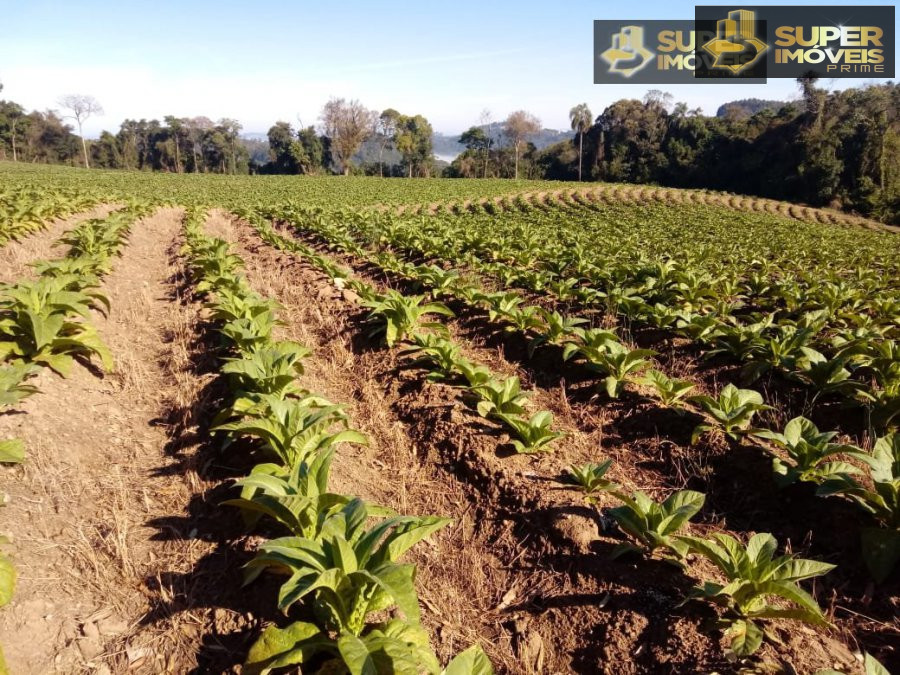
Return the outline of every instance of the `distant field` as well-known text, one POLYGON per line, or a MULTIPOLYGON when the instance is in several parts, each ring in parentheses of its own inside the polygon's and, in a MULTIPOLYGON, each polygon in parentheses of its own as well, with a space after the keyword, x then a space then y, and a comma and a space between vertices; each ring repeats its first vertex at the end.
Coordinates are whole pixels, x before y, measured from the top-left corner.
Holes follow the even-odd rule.
POLYGON ((522 190, 559 189, 565 182, 461 179, 457 180, 429 179, 400 180, 369 177, 313 176, 232 176, 217 174, 172 174, 157 172, 137 172, 92 170, 86 174, 84 170, 66 167, 0 162, 0 180, 66 187, 90 188, 112 195, 121 195, 153 200, 169 200, 176 203, 207 203, 232 207, 264 200, 282 201, 292 199, 315 205, 363 206, 378 203, 395 205, 494 196, 522 190))

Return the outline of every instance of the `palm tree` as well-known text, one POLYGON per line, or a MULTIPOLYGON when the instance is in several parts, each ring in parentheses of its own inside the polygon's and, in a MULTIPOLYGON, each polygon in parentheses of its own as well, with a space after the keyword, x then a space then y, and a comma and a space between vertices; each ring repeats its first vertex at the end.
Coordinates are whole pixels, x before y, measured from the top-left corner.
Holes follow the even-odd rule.
POLYGON ((572 130, 575 131, 579 139, 579 155, 578 180, 582 181, 583 136, 591 126, 593 117, 590 109, 586 103, 582 103, 575 106, 570 110, 569 114, 572 130))

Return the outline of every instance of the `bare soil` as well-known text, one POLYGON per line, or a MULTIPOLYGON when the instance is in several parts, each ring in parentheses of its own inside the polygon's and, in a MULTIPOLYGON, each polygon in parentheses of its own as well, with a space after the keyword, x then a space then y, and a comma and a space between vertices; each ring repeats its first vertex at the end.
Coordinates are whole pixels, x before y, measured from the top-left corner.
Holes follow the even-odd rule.
MULTIPOLYGON (((159 415, 171 406, 170 398, 194 384, 182 382, 171 366, 177 362, 179 339, 191 321, 190 313, 170 300, 171 252, 180 225, 181 211, 164 208, 134 225, 129 243, 102 287, 113 305, 110 317, 95 316, 99 332, 116 357, 116 371, 108 376, 80 366, 65 380, 45 369, 36 381, 42 392, 26 400, 17 413, 0 417, 1 433, 25 439, 29 454, 23 466, 2 469, 3 490, 11 497, 3 515, 3 529, 11 534, 10 554, 20 576, 13 602, 0 613, 0 638, 12 673, 123 672, 143 662, 154 661, 153 672, 164 672, 169 649, 150 651, 123 641, 141 622, 148 609, 147 579, 169 553, 167 541, 157 539, 158 530, 150 525, 154 518, 170 514, 170 502, 185 503, 193 489, 189 476, 162 473, 168 436, 159 415)), ((192 559, 199 544, 178 547, 178 558, 192 559)))
MULTIPOLYGON (((349 295, 336 290, 330 281, 294 258, 260 246, 254 235, 241 225, 238 236, 244 257, 261 270, 259 277, 284 304, 286 292, 302 296, 287 307, 292 327, 301 315, 304 323, 315 322, 325 325, 331 345, 340 334, 350 345, 351 367, 334 382, 374 380, 385 389, 386 404, 416 446, 420 472, 431 472, 434 484, 458 485, 476 514, 481 530, 463 546, 441 537, 436 546, 447 548, 441 557, 453 557, 473 548, 478 558, 505 560, 503 584, 487 593, 500 599, 502 633, 492 632, 486 623, 475 634, 492 640, 486 647, 504 672, 645 672, 728 671, 734 666, 724 661, 715 633, 702 629, 712 616, 705 608, 678 606, 691 581, 666 563, 635 560, 608 561, 607 555, 616 541, 602 511, 584 506, 574 493, 555 481, 568 464, 611 455, 619 459, 622 482, 651 491, 672 484, 661 470, 648 470, 631 458, 637 447, 604 424, 604 410, 591 416, 570 407, 562 390, 538 393, 536 404, 553 410, 568 437, 549 454, 536 457, 510 456, 504 435, 486 426, 460 401, 457 388, 425 383, 422 374, 403 369, 394 354, 360 340, 362 315, 349 295), (522 660, 526 643, 540 661, 522 660), (343 321, 334 318, 335 305, 342 306, 343 321)), ((774 629, 784 643, 779 650, 767 646, 761 656, 771 664, 786 658, 800 673, 841 664, 852 672, 855 658, 839 639, 785 624, 774 629)), ((463 607, 474 598, 466 589, 468 571, 459 582, 446 573, 441 579, 452 601, 463 607)), ((500 372, 522 372, 497 353, 483 360, 500 372)), ((429 489, 408 503, 422 511, 434 502, 429 489)), ((691 576, 706 577, 712 572, 699 561, 691 563, 691 576)), ((464 341, 467 352, 490 356, 484 349, 464 341)), ((389 470, 391 492, 383 497, 389 504, 393 491, 400 489, 389 470)), ((454 518, 459 512, 452 501, 442 513, 454 518)), ((697 529, 723 529, 716 518, 697 529)), ((369 402, 354 420, 360 423, 372 407, 369 402)), ((473 606, 472 615, 493 619, 495 614, 479 614, 473 606)), ((419 588, 430 589, 424 573, 419 588)), ((404 486, 406 500, 415 493, 404 486)), ((440 626, 436 636, 443 636, 447 627, 440 626)), ((358 467, 353 480, 361 480, 358 467)))
MULTIPOLYGON (((590 506, 557 480, 570 463, 615 457, 614 479, 652 493, 707 483, 709 470, 721 474, 710 508, 696 529, 745 533, 758 526, 742 473, 746 456, 732 466, 729 447, 688 449, 682 439, 691 424, 666 417, 640 398, 602 406, 591 395, 573 396, 578 385, 481 337, 478 326, 451 321, 451 329, 467 355, 535 387, 534 406, 551 410, 567 435, 552 452, 532 458, 510 454, 507 437, 475 415, 456 387, 426 382, 423 372, 406 367, 396 353, 365 339, 364 314, 352 295, 297 258, 266 248, 247 225, 214 211, 206 231, 235 243, 253 288, 282 302, 280 337, 298 340, 314 351, 304 362, 303 386, 346 406, 353 424, 370 438, 369 446, 342 445, 332 471, 333 488, 404 512, 450 516, 454 524, 412 551, 424 621, 442 661, 476 641, 484 646, 500 673, 643 673, 736 672, 738 665, 724 660, 718 635, 706 625, 715 615, 701 605, 679 605, 692 580, 670 564, 633 557, 610 561, 607 554, 619 540, 604 510, 612 501, 590 506)), ((178 254, 181 211, 164 208, 136 225, 121 258, 103 284, 114 308, 109 318, 97 316, 98 329, 117 359, 117 372, 106 376, 80 367, 66 380, 44 371, 37 381, 43 392, 23 402, 19 414, 0 416, 0 437, 19 436, 27 442, 29 457, 22 467, 0 469, 1 490, 11 496, 0 528, 13 536, 9 550, 21 577, 13 603, 0 611, 0 639, 13 673, 234 673, 264 624, 285 621, 275 610, 276 583, 264 578, 241 589, 241 567, 260 540, 244 531, 239 517, 221 502, 232 495, 231 480, 250 469, 239 453, 223 452, 207 427, 224 394, 217 372, 218 336, 191 290, 178 254)), ((889 665, 897 647, 896 587, 865 591, 851 578, 816 594, 835 618, 837 630, 824 634, 791 624, 774 624, 780 647, 766 646, 760 656, 770 669, 783 662, 802 674, 826 667, 860 673, 851 648, 870 647, 889 665)), ((794 494, 771 525, 787 528, 792 515, 806 523, 806 497, 794 494)), ((712 574, 702 561, 693 561, 688 572, 697 578, 712 574)), ((767 467, 750 462, 762 482, 767 467)))

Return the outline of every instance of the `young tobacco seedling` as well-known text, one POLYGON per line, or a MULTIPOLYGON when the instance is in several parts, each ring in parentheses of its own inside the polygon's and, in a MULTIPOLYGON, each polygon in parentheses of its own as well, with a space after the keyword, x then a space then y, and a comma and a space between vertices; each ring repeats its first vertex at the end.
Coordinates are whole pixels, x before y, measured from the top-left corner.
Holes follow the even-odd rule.
POLYGON ((639 552, 650 556, 658 549, 663 548, 674 554, 677 560, 683 559, 689 549, 686 544, 674 537, 702 507, 705 501, 705 495, 696 491, 683 490, 674 493, 660 504, 639 490, 630 496, 617 491, 612 494, 624 504, 610 510, 610 514, 616 521, 622 530, 637 540, 637 545, 625 543, 616 546, 612 554, 613 559, 629 552, 639 552))
POLYGON ((574 333, 582 343, 569 342, 564 349, 562 357, 566 360, 577 354, 585 359, 587 367, 605 376, 604 383, 608 395, 612 398, 617 398, 621 393, 626 382, 631 378, 632 374, 643 369, 650 364, 647 358, 656 354, 653 350, 639 349, 632 350, 620 342, 615 334, 608 331, 595 329, 587 330, 575 329, 574 333))
POLYGON ((397 606, 410 622, 418 622, 420 614, 413 582, 415 565, 397 563, 398 558, 414 545, 450 523, 450 519, 431 517, 397 516, 385 519, 366 529, 369 514, 366 506, 360 499, 353 499, 336 513, 328 514, 319 526, 320 536, 315 539, 300 537, 284 537, 263 543, 256 557, 247 564, 246 583, 251 583, 265 568, 287 569, 291 576, 284 582, 279 593, 278 608, 284 611, 308 595, 312 595, 314 610, 329 630, 358 636, 363 631, 368 614, 397 606))
MULTIPOLYGON (((772 408, 764 404, 761 394, 753 390, 739 389, 732 384, 728 384, 722 389, 717 398, 704 395, 693 396, 689 399, 701 406, 714 420, 726 435, 734 440, 738 440, 743 435, 756 434, 761 430, 749 427, 752 419, 758 411, 772 408)), ((701 424, 694 429, 692 436, 692 443, 696 443, 702 434, 717 428, 715 425, 701 424)))
POLYGON ((487 367, 473 363, 461 357, 455 362, 455 366, 471 388, 482 385, 493 379, 493 374, 487 367))
POLYGON ((799 481, 819 484, 831 480, 842 480, 852 474, 862 473, 859 468, 845 461, 834 461, 835 456, 842 455, 864 461, 868 460, 868 455, 856 446, 837 444, 829 442, 838 434, 834 432, 822 432, 809 420, 803 417, 797 417, 788 422, 782 434, 767 430, 761 431, 756 435, 771 441, 787 453, 789 461, 785 462, 778 457, 773 457, 773 470, 776 475, 775 479, 779 487, 785 487, 799 481))
POLYGON ((459 371, 458 364, 460 360, 460 348, 450 340, 432 333, 417 333, 412 336, 413 344, 402 351, 402 355, 416 355, 414 359, 409 364, 414 366, 421 365, 433 368, 427 377, 431 382, 451 377, 459 371))
POLYGON ((653 387, 659 399, 666 407, 681 408, 683 404, 682 400, 695 387, 690 381, 671 378, 665 374, 655 369, 650 369, 640 381, 643 384, 653 387))
POLYGON ((500 414, 509 415, 519 415, 525 413, 524 404, 527 400, 527 395, 520 388, 520 380, 516 375, 502 380, 492 379, 482 384, 471 387, 470 390, 480 399, 477 404, 477 412, 483 417, 500 414))
POLYGON ((544 322, 543 331, 529 342, 528 349, 529 358, 533 355, 538 347, 544 344, 561 344, 563 340, 574 333, 579 326, 587 323, 587 319, 576 317, 566 317, 558 312, 539 309, 539 313, 544 322))
POLYGON ((300 389, 295 381, 296 377, 303 374, 302 360, 311 353, 309 349, 295 342, 287 341, 279 341, 262 347, 240 358, 227 359, 221 369, 222 373, 232 377, 232 391, 252 395, 272 395, 282 399, 291 394, 299 393, 300 389))
POLYGON ((366 301, 362 303, 372 309, 368 319, 376 324, 375 328, 368 333, 372 337, 383 334, 388 347, 392 347, 395 343, 422 328, 426 328, 445 333, 447 328, 439 322, 423 322, 422 318, 429 314, 437 314, 452 317, 454 313, 442 303, 434 302, 422 304, 425 300, 425 296, 406 296, 394 290, 389 290, 375 301, 366 301))
POLYGON ((619 489, 619 485, 605 477, 613 463, 613 459, 607 459, 600 463, 589 463, 582 465, 574 465, 569 468, 565 478, 565 482, 579 486, 583 492, 585 500, 591 502, 595 501, 595 494, 601 492, 607 492, 619 489))
POLYGON ((822 484, 817 492, 821 495, 841 495, 854 501, 878 522, 879 526, 862 528, 861 535, 863 557, 872 576, 879 583, 888 578, 900 559, 900 433, 892 433, 878 440, 871 455, 865 461, 869 466, 869 476, 872 486, 870 489, 850 475, 833 478, 822 484))
POLYGON ((745 547, 733 537, 722 533, 715 533, 712 540, 681 535, 677 538, 692 551, 708 559, 720 570, 727 580, 725 585, 715 581, 705 581, 687 599, 700 598, 726 608, 729 615, 725 622, 727 635, 731 640, 731 650, 736 656, 745 657, 754 653, 762 643, 764 633, 757 620, 762 619, 792 619, 819 626, 827 626, 828 622, 814 599, 797 584, 801 580, 822 575, 833 569, 834 565, 811 560, 799 559, 786 555, 775 557, 777 542, 771 534, 761 533, 752 536, 745 547), (775 597, 792 604, 790 608, 771 604, 769 598, 775 597))
POLYGON ((495 415, 517 436, 510 441, 518 454, 529 454, 549 449, 550 443, 564 436, 563 432, 554 432, 551 428, 553 417, 549 411, 539 411, 527 419, 518 416, 499 413, 495 415))
POLYGON ((240 498, 227 500, 224 504, 240 508, 244 513, 244 519, 248 526, 253 526, 262 514, 270 517, 295 536, 315 539, 320 535, 319 528, 329 514, 337 512, 347 504, 352 498, 327 492, 328 477, 335 450, 334 445, 319 453, 309 464, 301 462, 289 469, 277 464, 267 463, 256 465, 248 476, 235 482, 236 486, 241 488, 240 498))
POLYGON ((323 651, 335 659, 328 668, 334 672, 348 670, 352 673, 440 672, 439 665, 429 645, 428 636, 419 624, 419 607, 414 587, 415 565, 396 562, 403 552, 451 522, 443 518, 400 516, 388 518, 366 529, 369 514, 366 505, 355 498, 337 512, 324 517, 319 527, 320 536, 314 539, 303 537, 286 537, 265 542, 247 568, 246 583, 252 582, 264 569, 272 567, 288 572, 289 576, 279 591, 278 607, 284 611, 300 600, 310 597, 313 611, 320 624, 298 621, 283 629, 272 627, 266 629, 250 650, 246 669, 247 673, 266 673, 277 667, 302 664, 323 651), (367 620, 371 614, 392 608, 397 607, 406 618, 373 625, 367 620))
POLYGON ((283 466, 290 467, 302 462, 309 462, 320 452, 342 442, 349 442, 366 445, 368 441, 364 435, 355 430, 347 428, 347 416, 340 405, 321 405, 321 399, 314 397, 281 400, 270 395, 263 396, 257 410, 247 410, 249 416, 245 419, 216 426, 211 431, 227 431, 230 438, 249 437, 261 440, 263 450, 278 458, 283 466), (334 426, 343 427, 336 431, 332 430, 334 426))

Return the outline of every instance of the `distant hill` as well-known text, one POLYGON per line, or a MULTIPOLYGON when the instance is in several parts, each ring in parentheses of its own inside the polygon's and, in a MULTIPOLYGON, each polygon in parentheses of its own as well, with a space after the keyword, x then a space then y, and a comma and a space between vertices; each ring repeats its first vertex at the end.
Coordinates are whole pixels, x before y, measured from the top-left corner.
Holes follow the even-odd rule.
POLYGON ((776 112, 782 108, 788 102, 776 100, 768 100, 753 98, 731 101, 722 105, 717 109, 716 117, 724 117, 730 108, 735 108, 745 113, 746 115, 751 116, 763 110, 771 110, 776 112))

